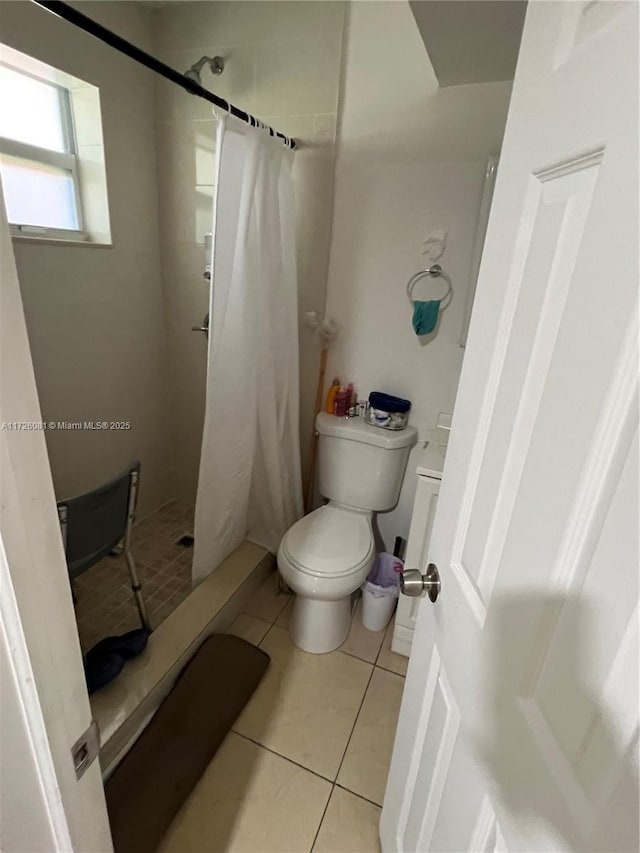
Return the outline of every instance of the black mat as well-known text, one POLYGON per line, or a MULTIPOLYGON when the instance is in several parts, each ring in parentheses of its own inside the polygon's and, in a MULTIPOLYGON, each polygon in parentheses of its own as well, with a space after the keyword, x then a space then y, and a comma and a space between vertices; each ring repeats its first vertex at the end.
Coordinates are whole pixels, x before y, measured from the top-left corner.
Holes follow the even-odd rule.
POLYGON ((175 685, 143 733, 107 782, 105 790, 115 853, 151 853, 155 851, 172 820, 198 781, 235 720, 261 680, 269 664, 269 655, 240 638, 221 634, 208 638, 181 674, 175 685))

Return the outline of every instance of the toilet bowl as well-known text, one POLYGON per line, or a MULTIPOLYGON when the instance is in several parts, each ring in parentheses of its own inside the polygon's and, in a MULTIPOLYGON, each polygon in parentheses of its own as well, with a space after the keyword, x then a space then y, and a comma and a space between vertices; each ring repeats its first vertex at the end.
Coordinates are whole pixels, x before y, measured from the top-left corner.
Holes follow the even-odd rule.
POLYGON ((418 437, 412 427, 393 433, 366 424, 360 419, 343 419, 322 413, 316 418, 316 428, 319 434, 319 490, 329 502, 295 523, 282 538, 277 557, 279 572, 296 595, 289 631, 293 642, 304 651, 322 654, 338 648, 346 638, 351 624, 351 596, 364 582, 376 556, 372 522, 374 511, 391 509, 397 502, 409 452, 418 437))
POLYGON ((329 503, 306 516, 289 530, 281 542, 278 554, 278 567, 283 578, 296 595, 289 631, 294 643, 306 651, 321 653, 332 651, 343 643, 349 630, 351 611, 351 595, 364 581, 374 560, 375 550, 370 513, 329 503))

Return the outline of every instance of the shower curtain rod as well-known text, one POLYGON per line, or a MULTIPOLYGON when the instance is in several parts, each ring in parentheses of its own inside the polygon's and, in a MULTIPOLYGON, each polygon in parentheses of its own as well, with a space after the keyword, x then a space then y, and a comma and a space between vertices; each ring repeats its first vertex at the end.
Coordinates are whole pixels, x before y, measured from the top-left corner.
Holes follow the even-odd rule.
POLYGON ((281 139, 286 146, 292 149, 296 148, 296 141, 261 122, 253 116, 211 92, 156 58, 67 4, 61 0, 31 0, 36 4, 76 26, 132 59, 181 87, 191 94, 201 98, 223 109, 251 126, 261 126, 268 130, 271 136, 281 139))

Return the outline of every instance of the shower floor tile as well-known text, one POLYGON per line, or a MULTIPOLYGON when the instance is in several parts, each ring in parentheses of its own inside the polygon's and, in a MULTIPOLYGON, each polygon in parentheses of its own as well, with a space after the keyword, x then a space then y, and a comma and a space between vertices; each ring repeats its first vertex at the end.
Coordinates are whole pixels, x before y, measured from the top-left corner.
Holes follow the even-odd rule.
MULTIPOLYGON (((133 531, 132 550, 151 623, 154 629, 186 598, 191 589, 191 575, 192 549, 176 543, 183 534, 193 531, 193 508, 172 500, 136 524, 133 531)), ((99 640, 110 635, 117 635, 141 626, 131 590, 128 570, 123 556, 108 556, 74 581, 73 588, 76 598, 75 610, 81 646, 84 653, 99 640)))

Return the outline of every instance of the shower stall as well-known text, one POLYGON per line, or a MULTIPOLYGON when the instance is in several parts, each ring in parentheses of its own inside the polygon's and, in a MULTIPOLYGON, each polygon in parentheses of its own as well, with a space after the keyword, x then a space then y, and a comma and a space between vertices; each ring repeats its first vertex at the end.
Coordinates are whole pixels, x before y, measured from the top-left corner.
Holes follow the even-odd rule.
MULTIPOLYGON (((103 241, 25 240, 14 244, 44 422, 57 425, 45 431, 57 500, 65 502, 102 486, 136 460, 140 461, 136 522, 130 536, 146 613, 154 631, 188 597, 192 589, 196 499, 201 471, 202 429, 217 430, 214 421, 205 428, 207 400, 211 393, 212 347, 204 332, 208 327, 214 222, 213 207, 221 152, 217 148, 218 119, 212 107, 288 150, 296 146, 293 140, 206 88, 217 78, 223 92, 230 59, 221 52, 192 50, 193 63, 183 74, 165 39, 155 52, 151 29, 144 50, 118 33, 134 31, 148 11, 106 5, 104 25, 62 2, 20 2, 4 17, 2 62, 10 64, 19 51, 25 58, 24 74, 39 75, 43 67, 72 107, 83 84, 99 91, 98 124, 104 138, 85 143, 85 114, 71 115, 69 139, 82 181, 89 183, 92 149, 102 145, 108 197, 109 238, 103 241), (45 39, 49 26, 57 36, 61 27, 71 27, 76 50, 66 56, 57 38, 45 39), (113 425, 103 430, 85 428, 89 422, 113 425), (67 77, 75 81, 64 95, 67 77)), ((140 625, 126 555, 119 545, 71 582, 81 647, 85 652, 105 636, 122 634, 140 625)), ((200 489, 200 531, 206 535, 221 511, 216 468, 206 468, 207 489, 200 489)), ((233 536, 201 556, 197 580, 202 580, 246 536, 247 520, 241 515, 233 536)), ((215 437, 205 441, 205 452, 229 459, 235 438, 231 429, 222 452, 215 437)), ((285 498, 283 518, 294 521, 299 509, 295 498, 285 498)), ((291 447, 298 456, 297 411, 291 421, 291 447)), ((276 534, 270 529, 254 538, 274 548, 276 534)), ((288 386, 291 399, 297 401, 297 370, 288 386)), ((235 430, 247 421, 245 396, 235 430)), ((286 332, 297 347, 297 325, 286 332)), ((265 366, 271 354, 264 349, 258 360, 265 366)), ((291 482, 299 481, 298 458, 291 482)), ((226 294, 225 307, 234 307, 226 294)))

